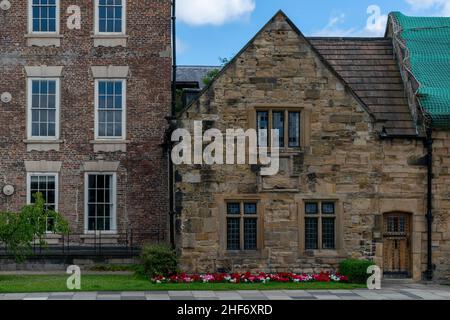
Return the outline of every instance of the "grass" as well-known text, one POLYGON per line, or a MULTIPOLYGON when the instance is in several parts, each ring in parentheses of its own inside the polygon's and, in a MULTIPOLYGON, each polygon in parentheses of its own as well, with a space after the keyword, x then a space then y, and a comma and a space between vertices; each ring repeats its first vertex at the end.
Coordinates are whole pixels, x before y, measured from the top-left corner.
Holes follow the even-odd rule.
MULTIPOLYGON (((343 283, 321 283, 317 282, 307 283, 279 283, 257 284, 232 284, 228 283, 214 284, 203 284, 199 283, 189 284, 154 284, 147 280, 130 275, 84 275, 81 279, 81 291, 87 292, 90 291, 146 291, 208 291, 212 290, 217 291, 240 290, 308 290, 349 289, 364 288, 364 285, 343 283)), ((68 292, 66 285, 68 276, 60 275, 51 276, 47 275, 5 275, 0 277, 0 293, 22 293, 51 292, 68 292)))

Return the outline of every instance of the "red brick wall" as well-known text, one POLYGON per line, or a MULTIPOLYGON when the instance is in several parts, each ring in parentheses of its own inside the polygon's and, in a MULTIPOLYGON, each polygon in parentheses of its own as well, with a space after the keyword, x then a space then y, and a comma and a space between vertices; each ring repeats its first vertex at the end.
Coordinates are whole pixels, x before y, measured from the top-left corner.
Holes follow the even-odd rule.
POLYGON ((12 8, 7 11, 0 10, 0 92, 11 92, 13 101, 7 104, 0 102, 0 185, 13 184, 17 192, 9 198, 0 193, 0 211, 17 210, 26 203, 26 173, 24 161, 46 160, 63 162, 60 177, 59 211, 69 218, 73 231, 82 232, 84 223, 84 173, 81 168, 84 161, 101 159, 121 162, 117 178, 117 227, 122 230, 128 227, 154 232, 166 238, 168 204, 166 158, 161 147, 170 107, 171 58, 163 54, 170 45, 170 0, 127 0, 127 27, 128 47, 105 47, 95 48, 91 37, 93 33, 94 13, 92 0, 62 0, 60 25, 61 47, 27 47, 25 35, 27 31, 27 0, 12 1, 12 8), (28 152, 24 141, 26 137, 26 76, 24 66, 40 66, 64 66, 61 82, 60 129, 62 143, 59 152, 28 152), (94 80, 89 68, 93 66, 130 66, 130 76, 127 80, 127 140, 131 140, 126 152, 95 154, 91 142, 94 138, 94 80), (66 9, 71 4, 80 6, 82 17, 81 30, 69 30, 66 25, 67 18, 66 9))

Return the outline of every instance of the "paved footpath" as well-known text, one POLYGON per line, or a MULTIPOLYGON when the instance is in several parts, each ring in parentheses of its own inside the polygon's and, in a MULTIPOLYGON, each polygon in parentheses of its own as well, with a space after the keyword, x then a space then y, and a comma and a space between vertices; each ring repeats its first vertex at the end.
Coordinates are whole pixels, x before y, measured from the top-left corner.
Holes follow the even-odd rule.
POLYGON ((349 290, 289 290, 267 291, 174 291, 149 292, 87 292, 65 293, 40 293, 0 294, 0 300, 450 300, 450 286, 446 286, 415 284, 407 285, 386 285, 380 290, 373 291, 365 289, 349 290))

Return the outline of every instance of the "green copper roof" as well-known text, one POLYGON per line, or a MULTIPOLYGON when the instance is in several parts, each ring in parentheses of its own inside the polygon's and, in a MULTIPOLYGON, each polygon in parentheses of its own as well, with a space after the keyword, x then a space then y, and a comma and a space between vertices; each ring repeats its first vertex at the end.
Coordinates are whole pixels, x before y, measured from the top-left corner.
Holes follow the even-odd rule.
POLYGON ((406 58, 409 59, 409 66, 412 73, 420 85, 417 93, 420 104, 429 118, 432 120, 433 127, 437 128, 450 129, 450 17, 413 17, 407 16, 395 11, 392 15, 400 27, 400 31, 399 36, 406 46, 407 50, 406 58))

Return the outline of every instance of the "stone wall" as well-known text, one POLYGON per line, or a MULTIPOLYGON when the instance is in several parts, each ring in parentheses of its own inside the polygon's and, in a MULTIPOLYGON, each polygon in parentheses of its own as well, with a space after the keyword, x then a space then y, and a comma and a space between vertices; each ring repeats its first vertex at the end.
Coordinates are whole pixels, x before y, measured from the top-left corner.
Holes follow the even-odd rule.
MULTIPOLYGON (((177 167, 177 200, 181 213, 178 219, 178 246, 184 270, 196 272, 226 269, 237 271, 278 271, 315 272, 336 268, 339 261, 348 257, 373 259, 378 265, 383 266, 383 250, 381 228, 383 214, 398 211, 411 214, 413 229, 411 237, 412 277, 419 281, 426 266, 426 226, 425 222, 426 204, 426 168, 418 161, 426 154, 421 140, 405 139, 380 140, 374 129, 370 116, 361 107, 353 96, 319 58, 306 41, 286 21, 284 15, 277 15, 236 58, 190 108, 180 115, 180 126, 192 130, 193 120, 203 120, 224 132, 229 128, 250 128, 255 126, 254 108, 273 106, 301 108, 304 119, 302 149, 281 152, 281 172, 275 177, 261 177, 248 165, 183 165, 177 167), (227 252, 225 239, 225 204, 227 200, 240 200, 257 199, 262 209, 258 250, 253 252, 227 252), (305 200, 336 200, 338 214, 336 250, 304 250, 303 208, 305 200)), ((435 245, 439 245, 440 251, 436 252, 435 261, 438 266, 437 277, 441 278, 448 269, 448 241, 443 240, 445 232, 448 240, 448 212, 438 209, 435 229, 439 226, 440 233, 435 233, 435 245)), ((438 182, 436 188, 445 189, 445 182, 438 182)))
POLYGON ((73 232, 84 233, 84 164, 89 161, 108 161, 119 162, 117 177, 117 225, 120 232, 132 228, 143 233, 135 238, 167 239, 167 219, 168 205, 167 182, 167 160, 162 148, 167 123, 165 117, 169 114, 171 93, 171 58, 170 54, 171 36, 171 1, 150 1, 133 0, 127 1, 126 47, 120 46, 109 47, 105 46, 94 47, 94 9, 92 0, 81 0, 74 3, 81 8, 81 30, 68 30, 66 23, 69 16, 66 11, 70 1, 61 1, 60 46, 29 46, 27 25, 28 1, 13 1, 11 9, 7 11, 0 10, 0 92, 10 92, 13 98, 10 103, 0 103, 0 188, 9 183, 15 186, 16 192, 11 198, 0 193, 0 210, 17 210, 26 203, 26 180, 25 161, 61 161, 59 210, 69 219, 73 232), (59 151, 27 151, 26 116, 27 103, 25 66, 63 66, 61 82, 61 103, 59 151), (118 148, 102 147, 105 152, 97 150, 99 146, 93 143, 94 137, 94 82, 91 66, 129 66, 127 82, 127 112, 126 153, 123 145, 118 148))

